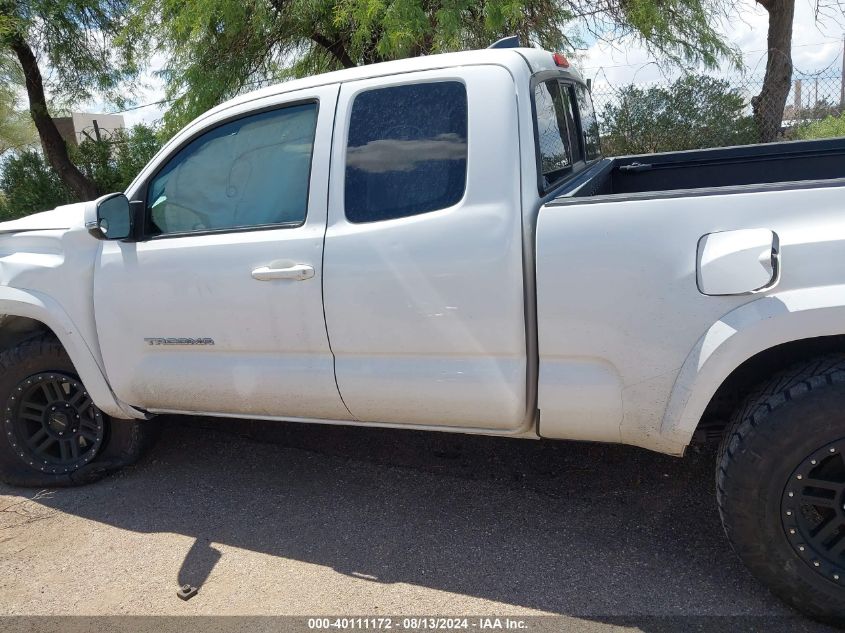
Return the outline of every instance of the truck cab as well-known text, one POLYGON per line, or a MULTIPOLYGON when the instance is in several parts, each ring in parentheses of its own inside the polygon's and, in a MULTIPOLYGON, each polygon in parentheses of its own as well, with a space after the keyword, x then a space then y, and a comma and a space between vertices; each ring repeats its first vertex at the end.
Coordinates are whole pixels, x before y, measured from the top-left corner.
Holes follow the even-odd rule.
POLYGON ((546 129, 562 90, 567 92, 568 122, 575 132, 576 98, 590 99, 579 76, 547 54, 529 50, 484 51, 397 62, 380 68, 328 74, 253 93, 211 111, 174 138, 132 184, 126 194, 134 213, 130 240, 106 240, 94 259, 94 313, 100 315, 97 327, 105 372, 116 399, 149 413, 178 412, 401 425, 416 428, 454 427, 488 433, 536 436, 535 413, 536 335, 526 313, 531 280, 525 280, 526 235, 530 235, 540 200, 534 183, 580 162, 582 168, 598 157, 596 148, 543 158, 554 171, 537 176, 536 138, 558 151, 546 129), (526 98, 534 84, 545 100, 534 106, 526 98), (542 115, 541 130, 535 127, 534 111, 542 115), (539 75, 529 63, 543 62, 539 75), (205 344, 185 344, 184 339, 203 340, 205 344))

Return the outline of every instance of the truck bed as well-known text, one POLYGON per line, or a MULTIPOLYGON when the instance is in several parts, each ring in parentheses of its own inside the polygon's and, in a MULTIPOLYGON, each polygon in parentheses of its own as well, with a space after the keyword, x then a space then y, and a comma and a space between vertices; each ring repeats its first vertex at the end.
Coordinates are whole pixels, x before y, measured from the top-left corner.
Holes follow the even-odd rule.
POLYGON ((800 141, 633 156, 606 159, 581 173, 557 192, 556 198, 580 198, 594 196, 637 194, 662 191, 683 190, 834 179, 845 177, 845 138, 822 140, 800 141))

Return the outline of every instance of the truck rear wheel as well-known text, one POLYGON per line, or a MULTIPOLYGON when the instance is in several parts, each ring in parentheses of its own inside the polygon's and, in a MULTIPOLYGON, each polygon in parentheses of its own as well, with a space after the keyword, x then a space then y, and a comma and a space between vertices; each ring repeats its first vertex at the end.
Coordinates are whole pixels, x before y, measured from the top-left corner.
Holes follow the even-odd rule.
POLYGON ((845 355, 835 355, 817 359, 792 368, 757 390, 735 414, 720 447, 716 476, 718 503, 725 531, 734 549, 754 575, 779 597, 797 609, 817 619, 842 624, 845 620, 845 355))
POLYGON ((70 486, 88 483, 137 460, 155 438, 155 424, 147 421, 111 419, 95 406, 59 342, 51 336, 38 336, 24 341, 0 354, 0 399, 3 415, 0 419, 0 480, 12 485, 36 487, 70 486))

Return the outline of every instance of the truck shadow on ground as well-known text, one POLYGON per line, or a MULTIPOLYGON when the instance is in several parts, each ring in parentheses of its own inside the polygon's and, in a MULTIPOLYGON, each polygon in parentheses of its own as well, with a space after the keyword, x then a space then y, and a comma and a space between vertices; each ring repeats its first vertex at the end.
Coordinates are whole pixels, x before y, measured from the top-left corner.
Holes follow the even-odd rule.
POLYGON ((339 428, 193 418, 166 418, 161 442, 143 462, 106 481, 88 488, 60 491, 39 504, 140 533, 173 532, 196 539, 178 573, 178 583, 203 584, 220 556, 214 542, 331 567, 343 573, 381 583, 407 583, 555 613, 599 619, 622 616, 791 614, 750 577, 732 553, 720 525, 713 492, 714 450, 693 450, 682 460, 629 447, 555 442, 538 442, 421 432, 339 428))

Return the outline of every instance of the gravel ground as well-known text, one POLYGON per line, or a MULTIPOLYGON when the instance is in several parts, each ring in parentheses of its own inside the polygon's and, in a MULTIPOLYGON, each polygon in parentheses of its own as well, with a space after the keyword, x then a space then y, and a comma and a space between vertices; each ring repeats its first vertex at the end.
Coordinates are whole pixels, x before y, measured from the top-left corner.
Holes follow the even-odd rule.
POLYGON ((658 630, 670 624, 693 630, 713 621, 758 630, 818 628, 781 605, 747 573, 731 551, 721 530, 713 492, 714 450, 698 448, 681 460, 629 447, 556 442, 540 442, 391 430, 309 426, 195 418, 166 418, 161 441, 143 462, 97 484, 77 489, 35 491, 0 486, 0 615, 186 615, 443 614, 506 615, 559 614, 570 630, 658 630), (186 602, 176 598, 176 587, 186 582, 200 587, 198 595, 186 602))

